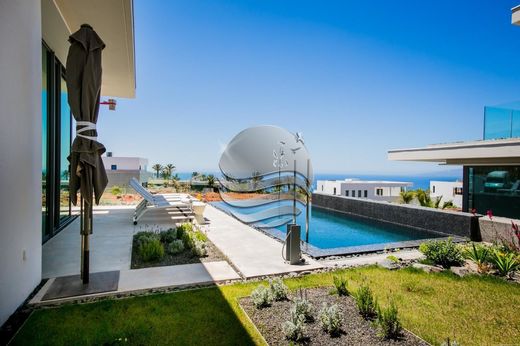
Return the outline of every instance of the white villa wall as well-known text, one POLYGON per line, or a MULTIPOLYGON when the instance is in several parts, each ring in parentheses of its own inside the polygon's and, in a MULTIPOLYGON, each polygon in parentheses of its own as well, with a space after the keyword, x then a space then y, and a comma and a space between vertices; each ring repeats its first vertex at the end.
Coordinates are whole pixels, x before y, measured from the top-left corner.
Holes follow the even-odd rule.
POLYGON ((106 156, 102 157, 104 165, 106 170, 111 170, 111 165, 117 165, 117 170, 147 170, 148 160, 143 158, 135 157, 109 157, 106 156))
POLYGON ((374 181, 352 180, 346 179, 348 180, 317 180, 317 188, 316 192, 326 194, 358 198, 363 198, 374 200, 392 202, 397 201, 400 195, 401 187, 405 188, 411 186, 411 183, 402 182, 380 181, 374 181), (376 195, 376 189, 383 189, 383 195, 376 195), (361 191, 361 196, 359 197, 359 191, 361 191), (367 196, 365 198, 365 191, 367 192, 367 196), (355 195, 351 194, 354 190, 355 195), (334 188, 336 189, 336 193, 334 193, 334 188), (348 190, 348 196, 346 193, 348 190))
POLYGON ((42 72, 41 59, 41 16, 39 0, 26 0, 22 1, 0 1, 0 106, 0 146, 2 150, 0 158, 0 184, 2 193, 0 193, 0 325, 4 323, 7 319, 41 281, 42 256, 41 249, 42 238, 41 219, 41 160, 42 156, 41 137, 42 126, 41 99, 42 72))
POLYGON ((462 195, 458 195, 454 194, 454 188, 463 188, 463 182, 431 181, 430 182, 430 197, 438 197, 442 196, 441 203, 443 203, 452 200, 455 206, 462 208, 462 195))

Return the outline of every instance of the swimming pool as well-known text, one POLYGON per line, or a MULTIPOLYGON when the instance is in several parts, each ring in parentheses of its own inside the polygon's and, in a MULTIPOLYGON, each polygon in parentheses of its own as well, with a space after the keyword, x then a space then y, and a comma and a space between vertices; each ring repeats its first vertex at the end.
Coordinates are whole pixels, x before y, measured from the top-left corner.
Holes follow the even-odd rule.
MULTIPOLYGON (((388 248, 416 246, 425 239, 436 238, 446 236, 441 234, 406 227, 348 215, 319 208, 311 207, 309 227, 309 241, 306 250, 312 255, 319 256, 354 253, 361 252, 376 251, 388 248)), ((237 212, 247 214, 258 212, 262 207, 244 209, 232 207, 222 201, 210 203, 223 211, 233 213, 237 212)), ((285 239, 286 225, 270 228, 263 228, 262 230, 279 239, 285 239)), ((301 227, 301 238, 305 241, 305 208, 300 207, 304 211, 295 219, 301 227)), ((272 223, 272 219, 261 221, 265 223, 272 223)), ((251 226, 263 226, 258 223, 251 226)))

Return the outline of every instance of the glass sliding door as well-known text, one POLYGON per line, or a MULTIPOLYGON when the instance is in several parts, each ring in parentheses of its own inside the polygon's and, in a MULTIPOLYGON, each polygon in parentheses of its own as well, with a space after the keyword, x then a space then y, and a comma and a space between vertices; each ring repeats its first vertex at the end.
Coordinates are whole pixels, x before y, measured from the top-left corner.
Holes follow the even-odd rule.
POLYGON ((64 67, 51 50, 43 42, 42 55, 42 176, 42 227, 43 241, 47 240, 58 232, 72 220, 71 213, 71 206, 69 192, 69 163, 67 159, 71 149, 72 118, 67 98, 66 76, 64 67))
POLYGON ((60 144, 59 167, 60 178, 59 189, 60 198, 59 199, 59 207, 60 211, 59 216, 60 220, 68 218, 71 214, 71 206, 69 192, 69 177, 70 173, 68 157, 70 155, 71 145, 71 113, 67 98, 67 91, 66 82, 63 76, 61 76, 60 87, 60 144))

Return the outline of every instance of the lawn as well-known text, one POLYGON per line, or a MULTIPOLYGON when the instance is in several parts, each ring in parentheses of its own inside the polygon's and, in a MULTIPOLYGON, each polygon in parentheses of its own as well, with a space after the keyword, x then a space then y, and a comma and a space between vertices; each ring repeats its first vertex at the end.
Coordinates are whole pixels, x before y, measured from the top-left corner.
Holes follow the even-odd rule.
MULTIPOLYGON (((192 345, 262 344, 263 340, 238 306, 237 298, 249 295, 257 283, 240 283, 233 285, 154 295, 80 305, 69 305, 58 308, 39 310, 33 313, 13 342, 14 345, 36 345, 45 344, 60 345, 117 344, 117 338, 126 338, 129 345, 157 345, 161 344, 192 345)), ((391 296, 398 306, 404 327, 433 344, 439 344, 448 337, 464 345, 489 344, 520 344, 520 285, 506 282, 498 278, 473 276, 460 278, 448 273, 424 273, 410 268, 392 272, 375 266, 335 272, 349 277, 349 287, 352 291, 363 281, 369 284, 381 304, 385 305, 391 296)), ((293 289, 300 287, 329 286, 332 282, 332 274, 321 273, 286 280, 286 284, 293 289)))

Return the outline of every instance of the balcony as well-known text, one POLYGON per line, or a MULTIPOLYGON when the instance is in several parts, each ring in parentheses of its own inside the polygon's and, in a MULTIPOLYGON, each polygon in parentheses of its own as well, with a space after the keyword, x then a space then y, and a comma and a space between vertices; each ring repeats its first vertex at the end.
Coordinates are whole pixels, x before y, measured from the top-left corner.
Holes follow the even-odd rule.
POLYGON ((503 139, 520 137, 520 104, 512 104, 508 107, 485 107, 484 114, 484 140, 495 139, 503 139))

